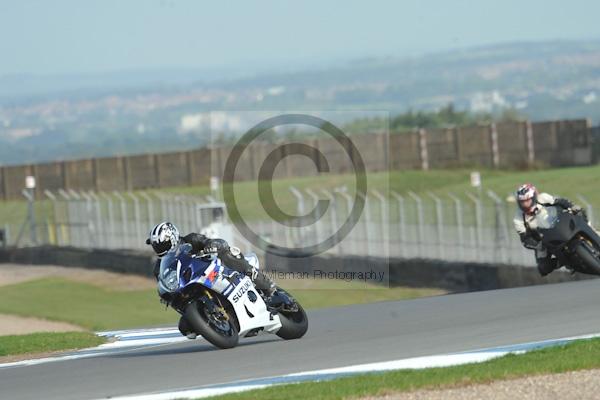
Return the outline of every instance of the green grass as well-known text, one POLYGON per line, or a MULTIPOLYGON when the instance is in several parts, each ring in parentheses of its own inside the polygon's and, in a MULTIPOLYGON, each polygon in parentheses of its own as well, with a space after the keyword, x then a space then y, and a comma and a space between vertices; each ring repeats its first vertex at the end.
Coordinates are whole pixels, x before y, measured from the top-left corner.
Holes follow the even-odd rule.
POLYGON ((67 322, 93 330, 115 329, 172 323, 177 321, 177 313, 171 310, 165 311, 164 306, 159 303, 157 294, 155 290, 124 291, 112 291, 95 286, 57 278, 46 278, 8 286, 0 287, 0 313, 37 317, 52 320, 67 322))
POLYGON ((269 400, 300 399, 331 400, 383 395, 398 392, 420 389, 435 389, 462 386, 533 375, 558 373, 586 369, 600 368, 600 339, 592 339, 579 341, 566 345, 542 349, 519 355, 513 354, 485 362, 451 367, 416 370, 403 370, 378 374, 367 374, 324 382, 315 382, 285 385, 235 394, 213 397, 212 399, 244 400, 256 399, 269 400))
POLYGON ((36 333, 24 335, 16 335, 0 336, 0 356, 28 354, 78 349, 97 346, 105 342, 105 339, 88 332, 68 332, 64 333, 36 333))
MULTIPOLYGON (((463 168, 425 171, 415 170, 393 171, 386 173, 372 173, 367 176, 369 189, 375 189, 384 190, 388 188, 399 193, 406 193, 410 190, 417 193, 423 193, 427 191, 443 194, 449 192, 461 193, 467 191, 474 192, 470 185, 470 173, 476 170, 480 172, 484 189, 492 189, 500 195, 505 195, 515 190, 517 185, 524 182, 530 182, 537 185, 544 191, 564 194, 566 196, 573 196, 578 193, 588 197, 592 203, 600 204, 600 192, 595 190, 600 183, 600 165, 594 166, 546 169, 524 171, 484 169, 480 168, 463 168)), ((354 175, 342 175, 322 174, 317 176, 298 178, 289 178, 272 181, 274 193, 293 200, 288 188, 294 186, 300 189, 312 188, 317 189, 329 189, 347 184, 352 190, 354 175)), ((208 187, 181 187, 164 189, 165 192, 204 195, 209 194, 208 187)), ((253 181, 235 183, 242 193, 256 192, 257 183, 253 181)), ((243 204, 247 197, 242 197, 239 202, 243 204)))
MULTIPOLYGON (((8 286, 0 287, 0 313, 35 317, 67 322, 93 330, 104 330, 177 323, 178 314, 170 308, 165 311, 165 306, 159 303, 156 290, 114 291, 84 283, 75 282, 60 278, 46 278, 8 286)), ((330 282, 305 282, 303 287, 289 290, 307 309, 342 305, 411 298, 441 294, 445 292, 435 289, 415 289, 398 287, 392 289, 360 287, 354 284, 350 287, 330 282), (345 288, 352 290, 338 290, 345 288)))

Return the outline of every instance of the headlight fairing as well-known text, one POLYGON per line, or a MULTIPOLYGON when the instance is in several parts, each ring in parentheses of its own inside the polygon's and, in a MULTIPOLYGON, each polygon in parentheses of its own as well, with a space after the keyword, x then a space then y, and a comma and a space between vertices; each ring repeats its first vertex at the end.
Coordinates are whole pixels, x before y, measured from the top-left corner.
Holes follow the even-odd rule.
POLYGON ((165 272, 161 280, 165 288, 169 290, 170 291, 174 291, 177 289, 179 284, 177 272, 177 271, 172 269, 165 272))

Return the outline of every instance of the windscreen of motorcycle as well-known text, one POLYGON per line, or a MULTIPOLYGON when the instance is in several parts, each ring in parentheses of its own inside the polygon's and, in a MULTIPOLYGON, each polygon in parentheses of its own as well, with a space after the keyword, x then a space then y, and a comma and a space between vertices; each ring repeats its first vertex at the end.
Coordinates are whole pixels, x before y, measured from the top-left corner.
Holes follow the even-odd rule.
POLYGON ((534 221, 529 222, 530 228, 535 229, 550 229, 554 227, 558 221, 558 216, 559 216, 557 207, 551 206, 546 207, 542 207, 533 220, 534 221))
POLYGON ((183 254, 189 254, 192 248, 190 244, 183 243, 172 249, 161 259, 159 275, 159 284, 164 291, 173 292, 179 288, 179 268, 180 264, 179 259, 183 254))

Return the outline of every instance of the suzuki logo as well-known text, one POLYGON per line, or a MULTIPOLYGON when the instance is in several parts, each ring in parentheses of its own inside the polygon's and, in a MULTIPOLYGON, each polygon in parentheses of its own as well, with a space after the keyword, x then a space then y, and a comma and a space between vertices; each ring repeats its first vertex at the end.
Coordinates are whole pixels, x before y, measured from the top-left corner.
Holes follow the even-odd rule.
POLYGON ((251 281, 247 281, 242 287, 238 289, 238 291, 234 294, 233 298, 233 302, 236 303, 241 299, 241 298, 248 290, 252 285, 251 281))

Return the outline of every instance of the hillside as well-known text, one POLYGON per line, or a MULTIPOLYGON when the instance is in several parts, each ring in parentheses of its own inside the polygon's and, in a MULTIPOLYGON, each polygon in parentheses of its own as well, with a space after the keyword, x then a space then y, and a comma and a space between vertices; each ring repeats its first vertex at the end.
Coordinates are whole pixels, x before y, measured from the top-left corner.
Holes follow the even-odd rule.
MULTIPOLYGON (((209 111, 214 110, 335 110, 387 110, 393 115, 410 110, 437 110, 451 103, 456 109, 477 113, 499 114, 508 109, 534 120, 569 118, 591 118, 595 124, 600 123, 600 41, 553 41, 538 43, 513 43, 451 51, 410 58, 396 57, 357 60, 346 64, 322 68, 303 71, 289 71, 242 78, 239 71, 231 72, 230 78, 203 70, 118 72, 96 76, 61 77, 51 84, 56 77, 6 76, 0 78, 0 162, 7 164, 181 149, 203 145, 209 140, 209 111), (66 82, 61 92, 55 82, 66 82)), ((224 112, 219 127, 224 131, 235 129, 236 123, 224 112)))

